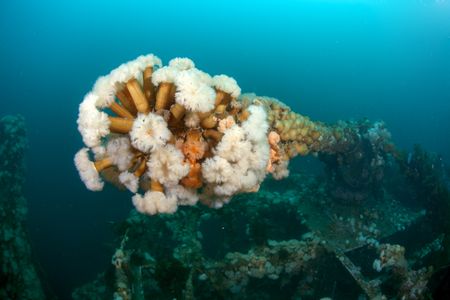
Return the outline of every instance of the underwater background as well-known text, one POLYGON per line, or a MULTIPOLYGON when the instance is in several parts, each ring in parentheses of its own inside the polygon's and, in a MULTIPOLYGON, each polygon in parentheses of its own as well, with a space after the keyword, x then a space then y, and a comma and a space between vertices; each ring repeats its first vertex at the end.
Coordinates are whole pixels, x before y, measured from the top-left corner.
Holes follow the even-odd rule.
MULTIPOLYGON (((3 1, 0 5, 0 74, 2 94, 1 115, 21 113, 25 117, 30 142, 27 158, 26 196, 29 202, 29 225, 36 257, 55 294, 62 299, 68 298, 73 288, 90 280, 110 263, 110 255, 114 247, 109 223, 125 218, 132 206, 129 195, 110 187, 98 194, 87 191, 79 178, 73 163, 73 155, 83 145, 76 124, 79 104, 97 78, 124 62, 146 53, 155 53, 165 62, 174 57, 191 57, 200 69, 212 74, 228 74, 236 79, 243 91, 275 97, 291 106, 293 110, 317 120, 328 122, 346 119, 367 117, 372 120, 384 119, 398 147, 409 149, 418 142, 428 150, 441 154, 445 161, 450 161, 450 3, 446 1, 366 1, 360 0, 298 1, 22 1, 3 1)), ((305 170, 310 165, 306 162, 293 167, 305 170)))

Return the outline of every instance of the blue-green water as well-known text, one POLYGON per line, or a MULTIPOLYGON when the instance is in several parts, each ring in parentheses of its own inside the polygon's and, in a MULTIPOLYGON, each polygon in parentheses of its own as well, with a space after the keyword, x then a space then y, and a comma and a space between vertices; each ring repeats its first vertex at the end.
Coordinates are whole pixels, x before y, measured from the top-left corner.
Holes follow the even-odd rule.
POLYGON ((450 1, 339 1, 296 1, 12 1, 3 1, 0 5, 0 75, 2 95, 1 115, 20 112, 27 120, 30 143, 28 158, 27 196, 30 204, 30 225, 36 253, 56 293, 66 298, 74 286, 84 283, 110 263, 111 235, 107 222, 124 218, 131 207, 129 196, 110 188, 99 194, 86 191, 73 165, 73 154, 83 145, 76 127, 78 105, 97 77, 124 62, 146 53, 154 53, 167 62, 171 57, 184 56, 192 58, 200 69, 213 74, 228 74, 237 80, 243 91, 277 97, 297 111, 314 119, 331 122, 341 119, 368 117, 385 120, 397 145, 409 149, 415 143, 419 143, 429 150, 441 153, 448 163, 450 159, 450 1))

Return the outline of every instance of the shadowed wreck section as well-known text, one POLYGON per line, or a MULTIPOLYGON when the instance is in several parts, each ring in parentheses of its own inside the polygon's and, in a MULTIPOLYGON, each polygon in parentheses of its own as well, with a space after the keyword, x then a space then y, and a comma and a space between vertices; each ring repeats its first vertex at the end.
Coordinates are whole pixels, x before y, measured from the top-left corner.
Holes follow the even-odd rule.
MULTIPOLYGON (((281 183, 268 178, 258 193, 239 194, 227 205, 220 209, 212 210, 205 206, 189 206, 180 208, 175 214, 144 215, 133 210, 125 221, 115 224, 117 249, 112 253, 111 266, 91 282, 75 290, 73 299, 109 299, 113 297, 124 299, 165 299, 169 298, 194 299, 318 299, 324 297, 340 299, 424 299, 435 292, 434 300, 448 293, 447 283, 449 256, 447 228, 432 216, 440 210, 425 209, 430 203, 422 198, 416 207, 410 207, 410 198, 401 196, 403 187, 394 187, 382 182, 385 191, 382 197, 368 193, 363 205, 336 200, 328 190, 326 181, 306 173, 293 173, 281 183)), ((408 175, 396 170, 394 180, 407 180, 408 175)), ((447 203, 450 199, 439 195, 440 202, 447 203)), ((387 167, 390 176, 394 176, 391 168, 387 167)), ((387 165, 395 162, 389 157, 387 165)))
POLYGON ((24 118, 20 116, 5 116, 0 119, 0 299, 46 299, 32 256, 28 231, 25 224, 27 212, 27 202, 23 194, 23 188, 25 177, 25 154, 28 144, 26 134, 24 118))

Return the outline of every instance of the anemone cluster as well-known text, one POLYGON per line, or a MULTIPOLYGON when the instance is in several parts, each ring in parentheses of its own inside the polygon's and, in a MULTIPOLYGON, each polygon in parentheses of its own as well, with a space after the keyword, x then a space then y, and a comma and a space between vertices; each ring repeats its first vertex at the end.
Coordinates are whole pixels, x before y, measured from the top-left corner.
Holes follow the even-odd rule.
MULTIPOLYGON (((329 154, 344 153, 357 145, 362 138, 357 129, 344 122, 329 126, 293 112, 288 106, 274 98, 260 97, 253 94, 241 94, 241 89, 233 78, 223 75, 212 76, 196 68, 194 62, 187 58, 174 58, 164 67, 159 58, 150 54, 124 64, 97 80, 92 90, 85 97, 79 108, 78 127, 86 146, 75 155, 75 163, 81 178, 88 189, 95 191, 103 190, 104 179, 135 194, 132 199, 137 210, 147 214, 174 213, 179 205, 193 205, 200 201, 209 206, 220 207, 238 193, 258 191, 262 181, 270 172, 277 180, 288 176, 288 161, 295 156, 322 153, 329 154)), ((364 138, 378 144, 385 141, 384 126, 373 127, 364 138)))
POLYGON ((405 257, 405 247, 397 244, 381 244, 377 249, 379 253, 379 259, 375 259, 373 263, 373 267, 376 271, 380 272, 385 269, 388 269, 392 277, 396 279, 390 284, 394 284, 393 290, 397 292, 397 296, 396 299, 425 299, 425 295, 429 288, 428 283, 433 271, 433 266, 426 267, 416 270, 412 269, 405 257))
POLYGON ((321 249, 320 239, 311 234, 310 237, 300 240, 277 241, 269 240, 267 246, 254 249, 250 249, 248 253, 233 252, 226 255, 223 261, 210 263, 205 266, 205 273, 199 275, 199 280, 211 280, 215 286, 220 286, 221 289, 229 290, 234 294, 241 292, 248 285, 251 278, 267 278, 273 280, 277 280, 283 275, 291 275, 298 274, 310 264, 317 256, 321 249))
POLYGON ((189 58, 173 58, 167 66, 162 66, 160 58, 150 54, 124 64, 105 76, 100 77, 79 106, 78 128, 86 146, 75 155, 75 163, 81 178, 88 189, 95 191, 103 190, 104 179, 126 188, 135 194, 132 199, 137 211, 149 214, 174 212, 178 205, 194 205, 200 199, 207 205, 219 207, 237 193, 256 191, 270 168, 270 146, 268 138, 269 123, 265 106, 256 99, 244 104, 237 100, 241 90, 234 79, 225 75, 212 76, 196 68, 189 58))

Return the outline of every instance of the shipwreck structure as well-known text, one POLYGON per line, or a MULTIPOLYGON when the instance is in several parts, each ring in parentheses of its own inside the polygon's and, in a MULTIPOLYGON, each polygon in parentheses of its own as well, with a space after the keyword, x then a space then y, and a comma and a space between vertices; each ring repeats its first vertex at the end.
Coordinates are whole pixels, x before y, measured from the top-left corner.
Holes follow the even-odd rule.
POLYGON ((440 159, 417 148, 409 154, 396 149, 384 124, 366 120, 325 124, 294 112, 285 104, 273 98, 243 93, 234 79, 225 75, 212 76, 196 68, 189 58, 175 58, 164 67, 157 56, 147 55, 122 65, 107 75, 99 78, 80 106, 78 124, 85 146, 75 155, 75 163, 87 188, 99 192, 106 181, 131 192, 135 209, 126 221, 116 224, 118 243, 110 269, 99 275, 95 281, 76 290, 73 295, 75 299, 144 299, 148 298, 221 299, 316 299, 328 297, 334 299, 424 299, 433 293, 436 299, 448 292, 449 232, 449 211, 448 173, 440 159), (297 155, 315 155, 323 163, 325 172, 318 177, 296 172, 289 176, 288 162, 297 155))

